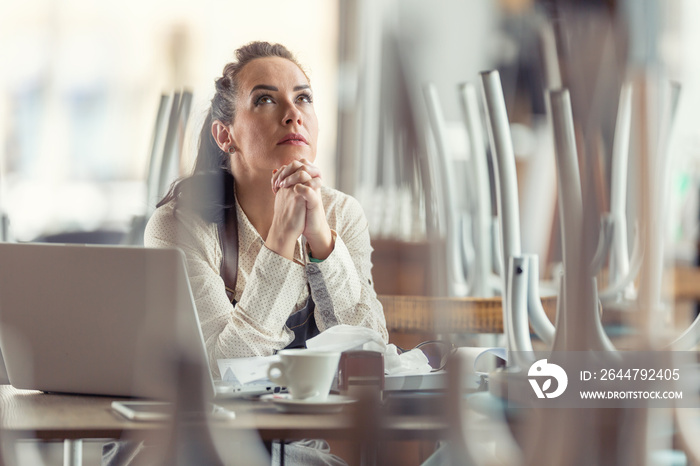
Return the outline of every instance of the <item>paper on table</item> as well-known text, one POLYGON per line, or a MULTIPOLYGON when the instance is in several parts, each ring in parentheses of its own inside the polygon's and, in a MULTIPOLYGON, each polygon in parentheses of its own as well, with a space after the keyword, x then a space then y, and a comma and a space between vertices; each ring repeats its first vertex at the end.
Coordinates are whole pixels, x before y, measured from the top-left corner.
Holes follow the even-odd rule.
POLYGON ((235 383, 246 384, 259 380, 263 380, 268 378, 267 371, 270 364, 281 359, 277 354, 272 356, 226 359, 221 359, 217 360, 219 370, 223 380, 235 383))

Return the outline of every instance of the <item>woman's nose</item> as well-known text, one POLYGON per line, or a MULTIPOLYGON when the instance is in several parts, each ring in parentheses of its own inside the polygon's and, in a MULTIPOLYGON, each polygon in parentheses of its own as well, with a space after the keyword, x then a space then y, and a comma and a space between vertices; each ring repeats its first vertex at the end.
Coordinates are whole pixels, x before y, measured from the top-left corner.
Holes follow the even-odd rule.
POLYGON ((296 123, 298 125, 302 125, 302 114, 296 106, 292 104, 286 106, 285 111, 283 118, 283 124, 288 125, 296 123))

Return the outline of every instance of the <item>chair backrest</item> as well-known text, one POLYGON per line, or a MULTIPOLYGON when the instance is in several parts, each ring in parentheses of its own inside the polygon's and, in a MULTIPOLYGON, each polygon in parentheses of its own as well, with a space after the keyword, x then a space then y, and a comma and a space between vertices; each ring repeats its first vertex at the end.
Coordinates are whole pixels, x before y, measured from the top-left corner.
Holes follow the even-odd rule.
POLYGON ((190 90, 173 92, 172 96, 162 94, 155 124, 147 177, 147 198, 148 208, 147 217, 155 209, 155 205, 165 194, 169 186, 179 176, 180 164, 187 124, 189 119, 193 95, 190 90))
POLYGON ((4 242, 9 241, 9 219, 5 211, 4 207, 6 196, 4 196, 3 185, 4 177, 2 160, 0 160, 0 242, 4 242))
POLYGON ((434 156, 430 158, 430 162, 435 166, 435 174, 439 181, 440 191, 436 193, 439 205, 439 214, 443 216, 445 231, 447 267, 447 295, 452 296, 466 296, 468 291, 467 279, 465 273, 467 266, 463 252, 461 220, 463 214, 457 209, 453 162, 453 158, 449 148, 446 125, 435 86, 431 82, 423 87, 424 97, 436 150, 434 156))
POLYGON ((165 138, 160 166, 159 165, 158 178, 156 189, 156 194, 158 198, 164 196, 172 182, 179 176, 180 170, 180 164, 187 124, 189 118, 193 95, 191 91, 184 90, 181 94, 175 94, 171 108, 167 131, 165 138))
POLYGON ((9 219, 7 215, 0 209, 0 242, 4 242, 9 241, 9 219))
POLYGON ((471 180, 474 185, 471 191, 474 198, 472 208, 473 212, 474 232, 473 236, 474 246, 474 264, 470 279, 470 295, 476 297, 494 297, 494 290, 490 280, 493 273, 493 243, 492 230, 493 226, 491 188, 486 149, 483 137, 483 130, 476 88, 472 83, 465 83, 460 85, 460 101, 462 108, 463 119, 469 142, 469 172, 473 174, 471 180))
POLYGON ((171 95, 163 94, 162 93, 156 117, 148 166, 146 185, 146 209, 144 214, 133 217, 129 231, 121 243, 125 245, 142 245, 145 226, 159 200, 164 196, 172 182, 178 177, 180 169, 180 163, 186 129, 190 113, 192 98, 192 91, 183 92, 175 92, 171 95))
MULTIPOLYGON (((167 127, 167 123, 173 107, 171 104, 179 100, 179 93, 175 93, 173 96, 162 94, 160 100, 153 132, 151 151, 148 162, 147 185, 147 202, 149 213, 153 210, 158 200, 157 194, 158 179, 161 167, 167 127)), ((177 104, 173 106, 176 108, 177 104)))
MULTIPOLYGON (((0 210, 0 242, 5 242, 9 240, 8 226, 9 222, 6 214, 0 210)), ((9 384, 9 378, 7 377, 7 373, 1 350, 0 351, 0 384, 9 384)))

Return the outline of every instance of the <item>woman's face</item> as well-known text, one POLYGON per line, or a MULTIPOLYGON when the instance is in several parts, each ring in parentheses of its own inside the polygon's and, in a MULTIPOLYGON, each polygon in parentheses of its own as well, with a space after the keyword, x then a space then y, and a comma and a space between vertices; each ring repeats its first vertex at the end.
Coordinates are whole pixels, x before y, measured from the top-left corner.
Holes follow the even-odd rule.
POLYGON ((318 123, 312 101, 312 92, 307 78, 297 65, 286 59, 278 57, 267 57, 253 60, 242 69, 240 75, 236 115, 230 128, 236 152, 231 157, 235 175, 240 175, 237 171, 244 169, 252 175, 259 173, 268 176, 272 170, 296 160, 304 158, 313 162, 316 156, 318 132, 318 123))

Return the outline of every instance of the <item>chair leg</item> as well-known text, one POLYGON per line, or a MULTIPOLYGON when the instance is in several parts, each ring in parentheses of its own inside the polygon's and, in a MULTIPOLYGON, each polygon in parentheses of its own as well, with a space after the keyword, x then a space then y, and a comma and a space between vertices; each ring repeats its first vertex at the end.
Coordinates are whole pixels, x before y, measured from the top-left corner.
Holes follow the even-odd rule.
POLYGON ((80 439, 71 440, 67 439, 64 442, 64 466, 82 466, 83 441, 80 439))

